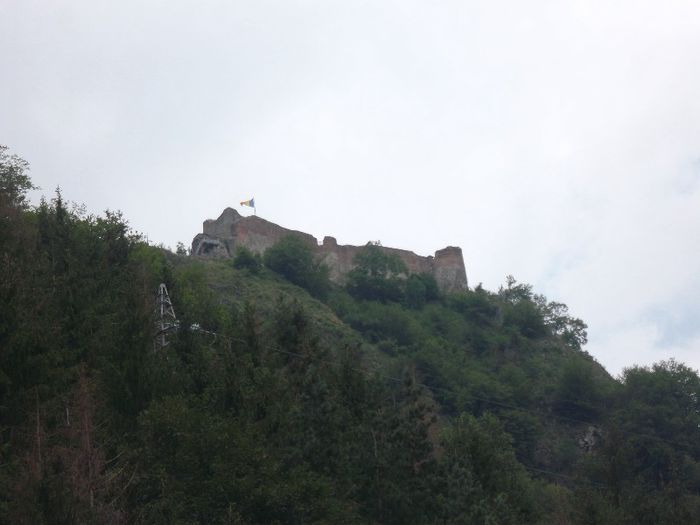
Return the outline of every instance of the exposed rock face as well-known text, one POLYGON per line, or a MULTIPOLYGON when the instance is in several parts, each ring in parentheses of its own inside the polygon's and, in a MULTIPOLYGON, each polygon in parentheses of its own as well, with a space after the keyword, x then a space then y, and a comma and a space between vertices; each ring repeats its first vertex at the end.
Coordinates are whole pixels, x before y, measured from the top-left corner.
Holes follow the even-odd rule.
MULTIPOLYGON (((307 242, 320 260, 329 267, 331 280, 342 284, 348 272, 354 267, 353 261, 362 246, 339 245, 335 238, 326 236, 320 246, 316 238, 306 233, 287 229, 256 216, 243 217, 234 209, 226 208, 217 220, 206 220, 203 224, 203 233, 199 234, 193 239, 191 252, 193 256, 220 257, 232 257, 237 247, 242 246, 260 254, 287 235, 294 235, 307 242)), ((437 251, 434 256, 423 257, 406 250, 382 247, 386 253, 398 256, 406 265, 410 273, 428 273, 433 275, 442 291, 451 292, 467 289, 467 278, 461 249, 457 247, 448 247, 437 251)))
POLYGON ((599 444, 602 438, 602 434, 601 429, 593 425, 589 425, 586 430, 584 434, 579 438, 578 443, 579 447, 587 453, 591 453, 599 444))

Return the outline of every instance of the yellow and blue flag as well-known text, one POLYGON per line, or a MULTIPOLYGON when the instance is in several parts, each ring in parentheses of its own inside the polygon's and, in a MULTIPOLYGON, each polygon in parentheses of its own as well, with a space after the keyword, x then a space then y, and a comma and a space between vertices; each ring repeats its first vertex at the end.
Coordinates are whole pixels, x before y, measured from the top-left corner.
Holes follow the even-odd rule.
POLYGON ((250 198, 252 199, 245 201, 241 201, 240 204, 242 206, 246 206, 255 208, 255 205, 254 198, 250 198))

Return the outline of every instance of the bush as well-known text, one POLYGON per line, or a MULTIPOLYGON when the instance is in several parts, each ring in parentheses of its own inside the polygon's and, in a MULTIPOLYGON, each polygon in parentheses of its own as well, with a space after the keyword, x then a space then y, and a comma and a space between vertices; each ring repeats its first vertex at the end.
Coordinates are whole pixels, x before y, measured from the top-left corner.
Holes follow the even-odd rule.
POLYGON ((244 247, 239 247, 236 252, 233 262, 234 269, 248 269, 251 273, 255 274, 259 273, 262 265, 261 256, 244 247))

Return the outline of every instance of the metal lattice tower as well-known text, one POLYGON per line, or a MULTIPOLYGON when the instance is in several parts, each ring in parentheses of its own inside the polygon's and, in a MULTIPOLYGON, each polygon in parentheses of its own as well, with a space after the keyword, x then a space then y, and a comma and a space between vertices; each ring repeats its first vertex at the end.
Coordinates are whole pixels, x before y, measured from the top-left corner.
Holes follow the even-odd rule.
POLYGON ((155 350, 160 350, 169 344, 169 337, 171 333, 177 330, 179 324, 177 319, 165 284, 161 283, 159 286, 156 303, 156 333, 154 341, 155 350))

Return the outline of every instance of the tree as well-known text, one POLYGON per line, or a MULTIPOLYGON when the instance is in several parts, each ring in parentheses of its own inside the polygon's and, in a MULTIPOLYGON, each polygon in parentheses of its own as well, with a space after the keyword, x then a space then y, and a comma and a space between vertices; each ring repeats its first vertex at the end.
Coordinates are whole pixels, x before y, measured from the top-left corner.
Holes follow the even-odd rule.
POLYGON ((568 345, 577 350, 587 343, 587 325, 580 319, 570 316, 568 308, 565 304, 553 301, 548 303, 546 297, 540 295, 536 295, 535 300, 544 316, 544 321, 551 331, 553 335, 560 336, 568 345))
POLYGON ((500 286, 498 296, 505 302, 504 315, 505 324, 515 325, 527 337, 535 338, 545 336, 548 332, 562 338, 566 344, 577 350, 587 343, 587 325, 580 319, 569 316, 567 305, 557 302, 548 302, 545 296, 533 293, 531 285, 518 282, 512 275, 507 275, 506 280, 506 287, 500 286))
POLYGON ((586 419, 595 418, 598 414, 601 397, 593 375, 593 364, 580 358, 572 360, 566 365, 560 378, 555 394, 555 407, 559 413, 568 417, 586 419))
POLYGON ((500 311, 496 298, 498 297, 486 291, 480 284, 473 291, 468 290, 458 294, 452 294, 448 296, 447 301, 448 306, 453 310, 461 314, 465 320, 474 323, 479 326, 484 327, 492 325, 499 317, 500 311))
POLYGON ((405 297, 407 305, 413 308, 421 308, 427 302, 437 300, 440 296, 439 288, 435 279, 432 275, 425 273, 411 274, 406 281, 405 286, 405 297))
POLYGON ((506 277, 506 287, 501 286, 497 294, 506 302, 514 305, 523 301, 531 301, 533 298, 532 285, 521 283, 518 284, 516 279, 511 274, 506 277))
POLYGON ((606 484, 605 497, 623 511, 630 523, 657 524, 695 523, 700 509, 700 385, 700 378, 696 371, 673 360, 659 362, 650 367, 634 367, 626 369, 622 376, 622 386, 615 401, 616 408, 608 417, 606 437, 597 466, 597 474, 606 484))
POLYGON ((16 155, 11 155, 7 153, 8 147, 0 144, 0 207, 10 206, 23 209, 27 207, 26 194, 29 190, 38 189, 32 183, 27 173, 29 169, 29 163, 16 155))
POLYGON ((504 325, 514 327, 524 336, 530 338, 538 338, 544 336, 547 332, 544 322, 543 314, 534 300, 531 285, 522 283, 518 284, 516 280, 511 274, 506 277, 506 287, 500 286, 498 295, 503 302, 503 319, 504 325))
POLYGON ((370 484, 370 504, 377 521, 388 524, 415 524, 426 523, 435 513, 435 501, 432 495, 435 491, 435 463, 433 446, 428 437, 429 428, 435 421, 435 417, 426 401, 426 397, 416 383, 414 373, 405 374, 400 391, 394 394, 394 404, 382 408, 378 413, 371 432, 372 437, 374 477, 370 484))
POLYGON ((386 253, 379 245, 369 243, 358 252, 353 261, 355 266, 348 274, 347 290, 354 296, 362 299, 383 301, 399 301, 403 296, 404 278, 408 272, 406 265, 397 256, 386 253))
POLYGON ((523 467, 517 461, 508 436, 495 416, 487 414, 478 419, 468 414, 462 414, 443 434, 444 457, 441 466, 446 486, 441 498, 441 511, 445 523, 466 525, 473 523, 516 524, 533 522, 535 512, 530 481, 523 467))
POLYGON ((273 246, 266 251, 263 257, 264 262, 267 267, 283 276, 291 282, 305 289, 318 298, 323 298, 327 295, 330 285, 328 276, 329 272, 327 267, 314 260, 314 255, 309 244, 297 236, 290 235, 283 238, 273 246))

